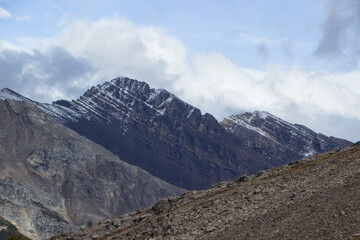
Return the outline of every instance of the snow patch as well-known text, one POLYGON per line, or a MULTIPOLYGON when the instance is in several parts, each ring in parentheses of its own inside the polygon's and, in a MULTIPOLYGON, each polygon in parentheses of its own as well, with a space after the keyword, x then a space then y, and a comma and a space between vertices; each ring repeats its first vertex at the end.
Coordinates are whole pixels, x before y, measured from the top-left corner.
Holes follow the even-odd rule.
POLYGON ((231 118, 227 118, 237 124, 246 128, 250 130, 258 132, 259 134, 265 137, 269 138, 268 134, 266 132, 259 128, 252 126, 246 121, 242 120, 244 119, 237 118, 234 116, 229 117, 231 118))
POLYGON ((188 117, 187 115, 187 119, 190 118, 193 113, 195 109, 196 108, 192 108, 189 112, 188 117))
POLYGON ((174 98, 175 97, 171 96, 170 97, 159 105, 155 110, 162 115, 164 115, 165 112, 168 106, 174 98))
POLYGON ((267 117, 275 117, 269 113, 265 111, 255 111, 254 113, 260 117, 260 118, 265 120, 267 117))
POLYGON ((25 99, 20 97, 15 94, 4 88, 5 89, 0 90, 0 99, 4 100, 8 98, 9 99, 11 99, 19 101, 24 101, 25 99))
POLYGON ((308 149, 310 150, 302 155, 305 157, 309 157, 314 155, 317 153, 312 149, 308 149))
POLYGON ((163 90, 164 89, 156 89, 156 90, 152 92, 146 102, 149 102, 156 98, 163 90))

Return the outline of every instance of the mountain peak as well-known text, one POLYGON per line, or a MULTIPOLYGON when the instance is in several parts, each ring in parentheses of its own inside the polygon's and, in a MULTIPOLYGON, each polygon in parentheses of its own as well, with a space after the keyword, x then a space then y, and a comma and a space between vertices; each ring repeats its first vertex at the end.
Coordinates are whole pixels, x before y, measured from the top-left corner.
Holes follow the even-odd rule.
POLYGON ((351 142, 341 139, 326 136, 323 134, 314 132, 314 131, 302 125, 296 124, 292 124, 271 114, 271 113, 263 111, 256 111, 251 113, 247 112, 242 114, 234 115, 224 119, 221 123, 225 129, 246 140, 249 147, 266 154, 269 160, 276 161, 280 161, 279 156, 287 156, 283 159, 298 159, 337 148, 349 145, 351 142))
POLYGON ((253 112, 246 112, 242 114, 232 115, 229 118, 233 120, 241 120, 247 123, 251 123, 254 121, 262 121, 275 120, 282 123, 287 125, 291 125, 291 124, 287 122, 280 118, 279 118, 272 114, 266 111, 255 111, 253 112))
POLYGON ((22 233, 33 239, 47 239, 53 235, 73 229, 75 225, 93 224, 152 204, 159 199, 172 195, 176 195, 183 192, 183 190, 157 178, 145 171, 139 168, 124 162, 109 151, 74 132, 59 122, 54 118, 47 115, 33 104, 27 101, 17 101, 13 99, 0 100, 0 205, 0 215, 16 225, 21 227, 22 233))
POLYGON ((125 77, 117 77, 119 78, 115 78, 109 82, 129 92, 134 93, 142 92, 143 93, 149 91, 150 89, 149 85, 145 82, 134 79, 132 79, 125 77))
POLYGON ((0 90, 0 99, 3 100, 4 100, 8 98, 16 100, 18 100, 22 101, 26 99, 26 98, 22 96, 14 91, 8 88, 4 88, 0 90))
POLYGON ((332 150, 351 143, 333 138, 329 139, 325 136, 314 132, 302 126, 291 124, 265 111, 258 111, 231 116, 220 124, 211 114, 201 114, 200 110, 183 101, 173 94, 163 89, 150 88, 147 83, 125 77, 118 77, 99 85, 91 87, 80 98, 71 101, 63 100, 56 101, 52 104, 42 104, 28 100, 75 131, 104 146, 129 163, 139 166, 159 177, 175 185, 189 189, 199 189, 221 180, 229 179, 243 173, 252 173, 259 170, 328 150, 332 150))

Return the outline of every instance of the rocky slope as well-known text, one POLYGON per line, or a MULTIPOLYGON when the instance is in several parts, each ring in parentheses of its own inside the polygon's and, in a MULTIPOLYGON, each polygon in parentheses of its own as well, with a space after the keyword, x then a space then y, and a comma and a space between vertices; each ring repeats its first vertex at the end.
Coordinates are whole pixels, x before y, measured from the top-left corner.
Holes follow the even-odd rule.
POLYGON ((4 219, 5 218, 0 217, 0 239, 3 240, 7 240, 11 239, 16 240, 26 240, 28 239, 19 232, 16 227, 9 222, 4 219))
POLYGON ((8 89, 4 89, 0 92, 0 96, 16 98, 31 102, 69 127, 84 136, 110 150, 126 162, 136 165, 156 176, 172 184, 189 189, 201 189, 219 181, 233 178, 245 172, 255 172, 260 169, 268 168, 273 165, 267 163, 262 155, 250 149, 243 149, 243 144, 235 135, 228 132, 209 114, 202 115, 200 111, 163 89, 151 89, 147 83, 125 78, 116 78, 109 82, 93 87, 77 100, 69 101, 62 100, 55 102, 51 105, 47 104, 36 103, 17 94, 8 89))
POLYGON ((33 239, 44 239, 59 233, 74 230, 76 226, 87 224, 93 224, 154 203, 160 198, 181 193, 182 189, 171 185, 153 176, 141 169, 124 162, 107 150, 74 132, 45 113, 29 102, 8 99, 4 101, 0 99, 0 216, 13 224, 25 235, 33 239))
POLYGON ((224 119, 220 124, 226 129, 241 138, 247 147, 252 149, 264 155, 268 162, 269 162, 275 166, 286 163, 290 160, 295 160, 311 156, 315 154, 330 151, 338 148, 347 146, 351 144, 349 141, 333 137, 328 137, 323 134, 319 134, 308 128, 302 125, 289 123, 267 112, 255 111, 256 112, 234 115, 224 119))
POLYGON ((360 233, 360 166, 360 142, 352 146, 336 151, 321 154, 285 165, 250 176, 243 176, 234 180, 220 183, 202 191, 190 191, 179 196, 161 200, 151 208, 142 209, 92 228, 87 228, 83 230, 54 237, 52 239, 167 239, 316 239, 360 239, 360 233))
POLYGON ((0 98, 7 97, 29 101, 57 119, 70 128, 84 136, 108 149, 125 161, 138 166, 156 176, 172 184, 188 189, 202 189, 212 184, 237 177, 244 173, 249 174, 304 157, 306 153, 313 154, 339 148, 350 144, 349 141, 333 140, 324 136, 322 144, 330 147, 311 148, 311 152, 304 152, 314 138, 306 138, 302 141, 301 134, 291 142, 287 142, 290 129, 283 128, 280 121, 266 121, 267 129, 281 129, 277 131, 269 132, 267 136, 262 135, 252 129, 244 128, 230 120, 224 120, 221 126, 211 114, 202 115, 200 110, 184 102, 172 94, 163 89, 152 89, 147 83, 127 78, 117 78, 100 85, 95 86, 88 90, 79 99, 71 101, 61 100, 55 102, 51 105, 38 103, 17 94, 8 89, 0 90, 0 98))

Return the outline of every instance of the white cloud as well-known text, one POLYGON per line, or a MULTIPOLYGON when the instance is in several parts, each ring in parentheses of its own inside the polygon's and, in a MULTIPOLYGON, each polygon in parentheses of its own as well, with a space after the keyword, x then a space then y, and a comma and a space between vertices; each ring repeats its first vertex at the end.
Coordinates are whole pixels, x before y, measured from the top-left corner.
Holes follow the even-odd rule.
POLYGON ((23 16, 21 17, 16 17, 15 19, 18 21, 29 21, 33 18, 29 16, 23 16))
POLYGON ((150 26, 135 26, 126 20, 119 18, 105 19, 90 23, 83 21, 78 21, 66 27, 60 37, 65 48, 76 57, 81 57, 86 59, 107 78, 111 78, 120 74, 153 82, 157 87, 166 84, 166 82, 174 79, 178 74, 182 74, 187 69, 186 60, 186 52, 185 47, 182 42, 158 28, 150 26))
POLYGON ((274 40, 264 37, 256 37, 250 36, 246 34, 243 33, 239 35, 240 39, 245 42, 248 42, 255 45, 263 44, 270 45, 275 44, 281 42, 281 40, 274 40))
MULTIPOLYGON (((291 122, 299 123, 329 135, 334 135, 359 141, 360 129, 360 114, 357 107, 360 100, 360 72, 354 72, 334 74, 329 72, 309 72, 299 67, 288 68, 276 65, 269 65, 265 71, 259 71, 240 67, 224 56, 218 53, 197 54, 190 60, 183 42, 164 30, 153 26, 137 26, 124 19, 115 17, 94 22, 76 21, 65 26, 61 34, 52 38, 39 41, 25 39, 29 45, 36 46, 38 53, 32 52, 25 54, 25 58, 18 57, 18 64, 8 64, 14 71, 9 76, 17 80, 16 84, 29 89, 36 84, 37 78, 42 79, 41 88, 37 88, 41 96, 51 96, 56 99, 60 96, 68 96, 77 97, 83 89, 120 75, 131 77, 148 82, 153 87, 161 87, 167 89, 205 112, 213 113, 219 120, 226 116, 244 111, 266 110, 291 122), (47 65, 47 62, 55 57, 52 49, 57 49, 62 57, 56 59, 47 65), (82 69, 78 71, 66 64, 67 60, 82 69), (30 42, 41 42, 43 47, 34 45, 30 42), (34 68, 30 68, 34 63, 39 64, 34 68), (23 75, 18 74, 20 68, 23 75), (19 69, 13 69, 18 65, 19 69)), ((0 45, 0 57, 6 62, 10 57, 4 57, 5 45, 0 45)))
POLYGON ((0 8, 0 19, 2 18, 5 19, 13 17, 12 16, 8 11, 1 7, 0 8))
POLYGON ((334 126, 325 122, 333 122, 330 118, 355 119, 360 123, 360 114, 357 109, 360 101, 360 85, 357 80, 360 76, 360 72, 341 74, 336 74, 320 72, 308 72, 298 67, 287 69, 283 67, 274 65, 268 67, 266 71, 249 71, 238 66, 219 54, 197 56, 195 60, 189 75, 184 75, 178 79, 175 91, 179 92, 186 100, 215 115, 218 119, 241 110, 246 111, 265 110, 294 123, 304 124, 317 130, 329 134, 356 139, 359 132, 353 134, 349 131, 341 134, 337 129, 341 125, 334 126))

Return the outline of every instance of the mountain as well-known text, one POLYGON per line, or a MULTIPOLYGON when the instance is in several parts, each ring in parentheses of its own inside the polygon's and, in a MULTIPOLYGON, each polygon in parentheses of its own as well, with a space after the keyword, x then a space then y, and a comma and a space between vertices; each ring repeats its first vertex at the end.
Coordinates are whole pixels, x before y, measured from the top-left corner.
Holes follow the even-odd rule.
POLYGON ((65 100, 56 101, 52 105, 38 103, 24 97, 8 89, 1 90, 6 97, 12 97, 31 102, 50 115, 61 121, 65 125, 91 140, 105 147, 125 161, 131 164, 136 165, 156 176, 172 184, 188 189, 200 189, 225 179, 231 179, 245 172, 255 172, 260 169, 272 167, 266 163, 261 155, 251 150, 243 150, 241 143, 235 135, 227 132, 211 114, 202 115, 200 111, 163 89, 151 89, 147 83, 125 78, 116 78, 109 82, 93 87, 87 91, 78 99, 70 102, 65 100))
POLYGON ((321 154, 285 165, 250 176, 243 176, 228 182, 223 182, 201 191, 189 191, 179 196, 161 200, 151 208, 143 209, 93 227, 51 238, 55 240, 70 239, 206 239, 331 239, 360 239, 360 191, 360 142, 352 146, 336 151, 321 154))
POLYGON ((271 164, 275 166, 286 163, 290 160, 295 160, 336 149, 340 147, 348 146, 352 143, 346 140, 333 137, 328 137, 323 134, 317 133, 310 129, 302 125, 289 123, 267 112, 261 111, 254 111, 256 112, 234 115, 224 119, 220 124, 226 129, 241 138, 247 147, 252 149, 262 154, 271 164))
POLYGON ((169 184, 155 177, 141 169, 124 162, 109 151, 71 130, 29 102, 7 99, 4 101, 0 99, 0 216, 18 228, 21 233, 33 239, 44 239, 60 233, 76 229, 80 225, 91 225, 110 218, 151 205, 161 198, 182 193, 184 190, 169 184))
MULTIPOLYGON (((263 169, 267 169, 291 161, 300 159, 308 153, 314 154, 342 147, 352 143, 347 141, 323 136, 323 145, 328 147, 311 148, 311 152, 302 152, 309 144, 316 143, 316 139, 308 138, 301 140, 301 128, 297 129, 298 137, 293 139, 298 142, 294 151, 293 142, 286 141, 289 129, 282 127, 283 121, 268 121, 270 117, 266 119, 266 129, 261 130, 263 126, 245 127, 231 120, 240 116, 233 116, 220 123, 210 114, 201 114, 200 110, 186 103, 174 95, 163 89, 152 89, 147 83, 127 78, 116 78, 108 82, 93 87, 86 91, 79 99, 71 101, 63 100, 56 101, 52 104, 43 104, 32 101, 8 89, 0 90, 0 96, 21 99, 32 102, 45 112, 51 115, 73 130, 108 149, 128 163, 135 165, 168 182, 177 186, 188 189, 202 189, 212 184, 231 179, 246 173, 251 174, 263 169), (255 128, 264 132, 268 132, 267 135, 260 134, 255 128)), ((258 121, 251 122, 248 126, 258 121)))

